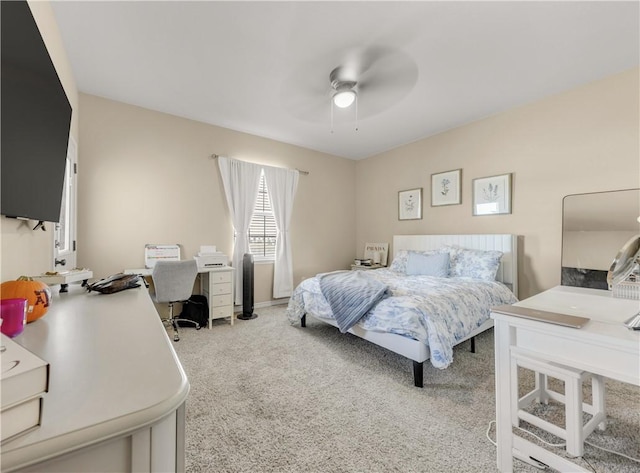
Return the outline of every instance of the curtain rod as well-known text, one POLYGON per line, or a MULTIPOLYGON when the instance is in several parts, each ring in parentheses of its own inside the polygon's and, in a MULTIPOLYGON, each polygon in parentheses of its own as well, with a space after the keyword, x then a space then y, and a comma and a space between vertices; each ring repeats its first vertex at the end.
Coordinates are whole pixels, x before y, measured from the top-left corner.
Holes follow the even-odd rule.
MULTIPOLYGON (((298 171, 301 174, 305 175, 309 175, 311 173, 308 171, 306 171, 295 168, 294 170, 298 171)), ((216 159, 221 156, 216 154, 212 154, 209 158, 216 159)))

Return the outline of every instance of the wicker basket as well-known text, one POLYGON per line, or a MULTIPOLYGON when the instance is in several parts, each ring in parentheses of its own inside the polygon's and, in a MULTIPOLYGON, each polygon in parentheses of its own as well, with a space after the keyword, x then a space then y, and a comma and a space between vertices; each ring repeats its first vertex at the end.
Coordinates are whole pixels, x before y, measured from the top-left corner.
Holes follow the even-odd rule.
POLYGON ((640 282, 625 281, 613 285, 613 296, 619 298, 638 300, 640 300, 640 282))

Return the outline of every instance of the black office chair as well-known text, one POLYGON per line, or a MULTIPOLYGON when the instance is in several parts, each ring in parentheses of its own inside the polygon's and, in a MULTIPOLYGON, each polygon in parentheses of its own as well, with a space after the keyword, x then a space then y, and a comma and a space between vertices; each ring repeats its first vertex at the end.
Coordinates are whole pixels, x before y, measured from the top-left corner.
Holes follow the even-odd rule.
POLYGON ((198 270, 196 260, 185 260, 183 261, 158 261, 155 265, 152 272, 152 277, 154 285, 154 291, 151 295, 152 299, 157 303, 168 303, 169 307, 169 318, 163 320, 164 324, 173 326, 174 332, 174 341, 179 341, 178 322, 188 322, 194 324, 197 329, 201 328, 198 323, 190 320, 175 318, 173 312, 173 304, 177 302, 183 302, 189 299, 192 293, 195 280, 198 270))

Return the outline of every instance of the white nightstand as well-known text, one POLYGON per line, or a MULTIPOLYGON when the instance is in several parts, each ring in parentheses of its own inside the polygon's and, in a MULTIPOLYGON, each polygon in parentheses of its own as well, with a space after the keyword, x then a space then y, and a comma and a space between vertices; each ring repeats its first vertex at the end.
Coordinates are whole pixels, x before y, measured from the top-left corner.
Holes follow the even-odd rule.
POLYGON ((385 267, 384 266, 380 265, 368 265, 370 266, 364 265, 357 265, 353 264, 352 266, 351 264, 351 270, 373 270, 381 268, 385 267))
POLYGON ((211 268, 200 273, 200 283, 201 285, 200 292, 206 296, 209 304, 209 329, 212 329, 212 322, 214 319, 230 317, 230 324, 234 325, 233 286, 233 272, 234 268, 226 266, 222 267, 211 268))

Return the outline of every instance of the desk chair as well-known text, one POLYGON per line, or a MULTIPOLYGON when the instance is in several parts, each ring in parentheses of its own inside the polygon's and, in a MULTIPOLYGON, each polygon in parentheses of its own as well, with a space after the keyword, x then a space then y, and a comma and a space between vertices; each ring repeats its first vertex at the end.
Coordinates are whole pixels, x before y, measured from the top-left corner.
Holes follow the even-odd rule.
POLYGON ((198 330, 200 327, 198 323, 184 319, 174 318, 173 311, 173 304, 177 302, 183 302, 189 299, 192 293, 195 280, 198 272, 196 260, 185 260, 183 261, 158 261, 155 265, 152 271, 152 279, 154 283, 155 292, 151 294, 152 299, 157 303, 168 303, 169 307, 169 318, 163 321, 165 324, 173 326, 174 332, 174 341, 179 341, 178 325, 178 321, 183 321, 193 323, 198 330))

